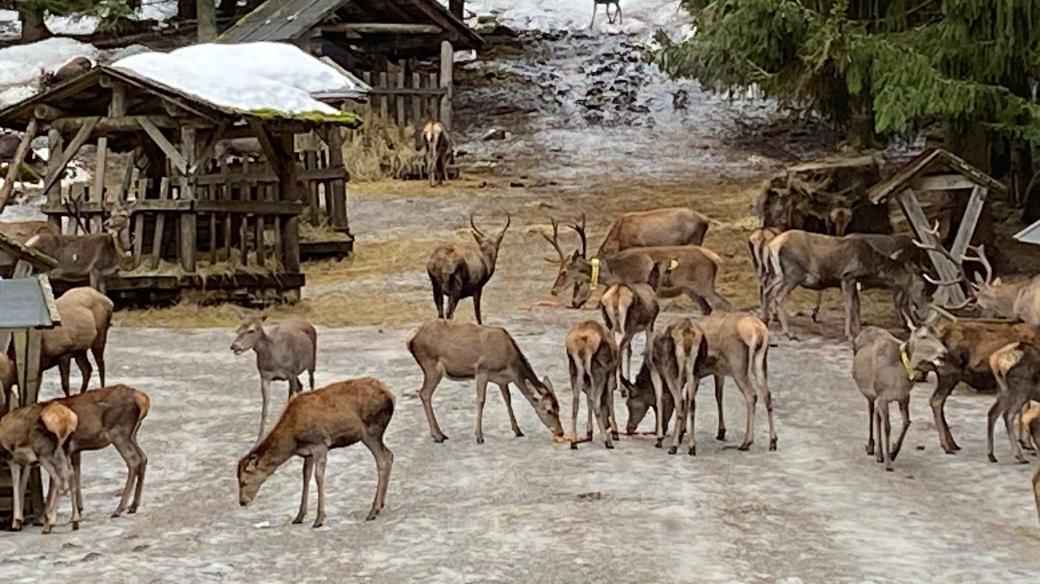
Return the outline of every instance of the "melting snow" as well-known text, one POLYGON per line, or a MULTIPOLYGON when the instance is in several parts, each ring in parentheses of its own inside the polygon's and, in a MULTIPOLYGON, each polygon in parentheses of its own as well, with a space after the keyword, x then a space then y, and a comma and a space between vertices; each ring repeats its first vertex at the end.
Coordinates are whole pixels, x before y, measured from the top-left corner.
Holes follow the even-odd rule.
POLYGON ((53 72, 74 58, 83 57, 96 61, 99 54, 98 49, 91 45, 67 38, 52 38, 31 44, 12 46, 0 50, 0 105, 8 105, 29 97, 36 91, 41 76, 46 72, 53 72))
MULTIPOLYGON (((503 24, 519 30, 555 31, 559 30, 578 31, 589 30, 593 11, 593 2, 589 0, 530 0, 523 2, 512 0, 471 0, 465 7, 478 15, 494 15, 503 24)), ((599 6, 592 30, 601 32, 635 34, 652 32, 658 29, 663 29, 670 33, 688 34, 690 27, 690 17, 676 0, 643 0, 637 3, 621 0, 622 21, 612 24, 608 22, 603 6, 599 6)))

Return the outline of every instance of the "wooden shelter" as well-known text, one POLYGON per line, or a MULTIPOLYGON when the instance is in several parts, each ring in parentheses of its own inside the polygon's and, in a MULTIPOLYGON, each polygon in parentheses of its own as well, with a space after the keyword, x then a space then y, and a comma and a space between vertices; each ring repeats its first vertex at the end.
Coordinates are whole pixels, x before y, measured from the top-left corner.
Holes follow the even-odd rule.
POLYGON ((346 227, 345 174, 338 127, 358 127, 357 117, 351 113, 291 115, 269 110, 245 112, 166 85, 126 68, 101 67, 0 111, 0 126, 24 132, 26 141, 45 134, 51 151, 43 188, 47 199, 42 211, 65 232, 76 232, 79 214, 87 231, 100 231, 108 200, 121 199, 131 205, 131 250, 118 275, 106 281, 108 293, 117 303, 175 301, 192 290, 205 290, 210 297, 250 303, 298 299, 305 279, 300 269, 299 216, 306 206, 300 194, 324 192, 327 212, 333 225, 346 227), (92 183, 64 193, 59 181, 67 166, 86 144, 95 144, 95 175, 92 183), (314 133, 328 142, 328 158, 308 166, 294 154, 294 137, 314 133), (262 155, 236 161, 217 153, 239 138, 256 142, 262 155), (113 152, 132 153, 131 162, 113 176, 107 160, 113 152))
MULTIPOLYGON (((455 51, 478 49, 484 41, 459 18, 434 0, 269 0, 221 35, 219 42, 237 43, 259 41, 280 41, 293 43, 317 56, 326 56, 365 81, 371 88, 372 108, 399 127, 420 127, 425 120, 435 118, 452 127, 453 57, 455 51)), ((462 2, 452 2, 461 14, 462 2)))
MULTIPOLYGON (((988 193, 992 191, 1006 193, 1005 187, 999 182, 950 152, 939 148, 927 150, 913 159, 888 179, 874 186, 867 195, 874 204, 880 204, 894 196, 917 240, 929 245, 943 246, 933 231, 917 194, 932 191, 945 191, 968 198, 962 216, 950 224, 957 226, 956 235, 948 250, 951 258, 963 258, 975 233, 988 193)), ((941 253, 930 250, 929 257, 941 279, 947 281, 955 280, 960 272, 960 266, 953 264, 949 258, 941 253)), ((959 285, 942 286, 938 293, 945 294, 945 301, 960 304, 967 298, 959 285)), ((944 298, 937 293, 937 303, 944 303, 944 298)))
MULTIPOLYGON (((13 354, 18 386, 18 400, 12 399, 12 388, 3 387, 4 396, 0 416, 8 410, 37 403, 42 376, 40 368, 41 330, 61 323, 47 275, 41 273, 57 265, 54 259, 0 234, 0 250, 18 259, 13 279, 0 279, 0 352, 4 359, 13 354), (13 340, 13 351, 9 350, 13 340)), ((42 510, 43 496, 41 476, 38 468, 31 472, 26 509, 30 514, 42 510)), ((7 515, 13 508, 10 492, 11 478, 6 464, 0 467, 0 515, 7 515)))

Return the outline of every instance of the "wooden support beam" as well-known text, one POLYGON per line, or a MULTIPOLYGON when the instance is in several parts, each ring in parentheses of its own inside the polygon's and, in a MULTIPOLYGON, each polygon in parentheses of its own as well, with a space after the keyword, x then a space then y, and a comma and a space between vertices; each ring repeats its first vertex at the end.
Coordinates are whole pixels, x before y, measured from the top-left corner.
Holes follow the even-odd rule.
MULTIPOLYGON (((180 253, 181 265, 186 273, 194 273, 196 269, 197 234, 195 213, 185 213, 180 216, 180 253)), ((181 131, 181 144, 184 166, 180 180, 180 200, 195 200, 193 179, 185 174, 186 169, 196 161, 196 129, 191 127, 183 127, 181 131)))
POLYGON ((987 188, 979 186, 975 186, 972 192, 960 222, 956 236, 950 250, 952 255, 959 258, 965 254, 973 236, 978 222, 982 212, 988 192, 987 188))
POLYGON ((97 201, 104 203, 104 189, 107 160, 107 137, 100 137, 97 142, 95 166, 94 186, 93 191, 96 197, 97 201))
POLYGON ((126 84, 119 82, 114 82, 111 86, 112 97, 109 107, 109 117, 114 118, 121 118, 127 114, 127 101, 126 84))
POLYGON ((34 118, 41 120, 48 121, 69 116, 68 112, 55 107, 44 104, 41 104, 34 107, 34 118))
POLYGON ((0 214, 3 211, 13 190, 15 183, 18 179, 22 165, 30 147, 31 142, 36 135, 38 127, 38 122, 34 117, 29 123, 24 134, 17 147, 13 157, 9 164, 5 178, 4 183, 0 189, 0 214))
POLYGON ((380 34, 438 34, 444 32, 443 28, 437 25, 406 23, 369 23, 342 23, 325 25, 321 27, 323 32, 343 33, 380 34))
POLYGON ((153 141, 166 155, 175 168, 182 174, 186 174, 189 164, 187 160, 165 136, 161 131, 151 120, 146 117, 141 117, 138 121, 140 126, 149 136, 153 141))
MULTIPOLYGON (((293 134, 289 132, 282 132, 279 136, 276 150, 282 152, 287 157, 278 173, 280 198, 284 201, 299 201, 299 194, 297 186, 297 165, 293 156, 293 134)), ((298 214, 284 217, 280 217, 283 248, 282 264, 285 270, 292 273, 300 272, 300 252, 299 223, 298 214)))
MULTIPOLYGON (((142 129, 141 119, 146 119, 155 126, 166 129, 176 129, 187 125, 196 126, 202 125, 188 120, 176 119, 169 116, 156 114, 144 116, 132 115, 119 118, 106 117, 100 118, 95 127, 96 132, 117 132, 138 131, 142 129)), ((61 131, 74 131, 95 117, 57 117, 50 122, 50 126, 61 131)))
MULTIPOLYGON (((48 166, 48 175, 43 187, 43 192, 49 193, 52 187, 58 185, 62 174, 69 163, 90 136, 100 118, 93 118, 93 122, 89 121, 81 127, 68 146, 60 155, 54 167, 48 166)), ((52 159, 56 156, 57 152, 52 150, 48 153, 52 159)))
POLYGON ((452 110, 453 88, 453 57, 454 53, 452 45, 450 41, 445 40, 441 42, 440 67, 440 74, 439 79, 441 88, 445 90, 445 94, 441 99, 440 105, 439 118, 442 124, 448 129, 452 129, 452 110))
POLYGON ((201 148, 197 157, 188 170, 188 174, 192 175, 196 175, 199 169, 205 167, 207 161, 213 157, 213 153, 217 145, 224 137, 231 125, 228 120, 223 120, 207 142, 201 148))
MULTIPOLYGON (((282 173, 284 165, 273 138, 262 123, 251 118, 248 122, 250 127, 258 140, 261 147, 272 169, 277 173, 282 173)), ((289 162, 292 163, 292 146, 290 142, 290 146, 288 150, 289 162)))
POLYGON ((960 174, 949 174, 947 175, 937 175, 919 178, 912 183, 911 188, 916 192, 929 191, 956 190, 973 188, 977 185, 960 174))
MULTIPOLYGON (((914 192, 907 188, 898 195, 897 200, 913 231, 918 241, 928 245, 941 246, 941 242, 929 231, 931 227, 928 223, 928 219, 920 205, 914 192)), ((939 252, 929 251, 928 254, 941 280, 950 281, 958 278, 960 274, 960 268, 952 264, 948 258, 939 252)), ((941 305, 947 301, 954 304, 963 302, 966 298, 960 284, 952 284, 938 288, 935 301, 941 305)))

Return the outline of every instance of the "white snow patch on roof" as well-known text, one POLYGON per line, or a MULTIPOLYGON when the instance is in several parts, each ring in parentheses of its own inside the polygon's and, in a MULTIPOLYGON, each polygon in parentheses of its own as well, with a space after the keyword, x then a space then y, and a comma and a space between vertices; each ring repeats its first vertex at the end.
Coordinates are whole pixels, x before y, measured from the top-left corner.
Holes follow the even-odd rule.
POLYGON ((293 45, 264 42, 239 44, 205 44, 182 48, 169 53, 142 53, 116 61, 112 66, 154 81, 218 106, 243 111, 269 110, 291 114, 318 112, 328 114, 339 113, 336 109, 313 98, 311 94, 341 92, 360 93, 361 89, 352 80, 293 45))
POLYGON ((41 75, 45 72, 54 72, 73 59, 79 57, 86 57, 96 62, 99 52, 94 46, 67 38, 52 38, 31 44, 11 46, 0 50, 0 105, 8 105, 30 96, 36 91, 41 75))

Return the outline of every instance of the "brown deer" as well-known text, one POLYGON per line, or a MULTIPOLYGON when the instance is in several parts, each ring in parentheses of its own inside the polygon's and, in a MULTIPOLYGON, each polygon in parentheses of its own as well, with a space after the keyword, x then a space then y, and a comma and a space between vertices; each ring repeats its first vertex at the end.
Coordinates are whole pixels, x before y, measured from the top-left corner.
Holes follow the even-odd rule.
POLYGON ((762 308, 763 318, 767 318, 765 300, 765 291, 770 275, 767 247, 769 242, 783 231, 777 227, 761 227, 752 231, 748 238, 749 255, 758 284, 758 296, 762 308))
POLYGON ((262 403, 258 442, 263 438, 267 415, 271 381, 289 381, 289 399, 303 391, 298 376, 307 371, 310 390, 314 391, 314 375, 316 360, 317 334, 313 326, 298 317, 289 317, 264 331, 263 323, 268 317, 264 316, 243 316, 236 332, 237 336, 230 346, 236 356, 250 350, 256 352, 256 364, 261 380, 262 403))
POLYGON ((884 288, 893 291, 896 309, 905 320, 916 322, 923 316, 928 300, 926 282, 915 265, 899 261, 880 252, 868 242, 860 238, 827 236, 798 230, 789 230, 775 237, 767 246, 770 263, 770 282, 766 289, 766 321, 774 312, 780 321, 783 332, 790 338, 794 338, 788 324, 788 317, 782 303, 796 287, 818 290, 839 287, 843 290, 845 309, 845 335, 851 341, 860 331, 859 288, 884 288))
MULTIPOLYGON (((58 227, 48 221, 35 221, 5 222, 0 222, 0 233, 19 243, 23 243, 40 234, 60 235, 58 227)), ((0 250, 0 277, 11 277, 19 258, 3 250, 0 250)))
POLYGON ((656 293, 662 282, 670 280, 671 270, 667 265, 655 264, 648 276, 647 283, 630 284, 614 284, 605 291, 601 299, 601 313, 606 324, 619 348, 621 357, 625 363, 623 374, 631 377, 631 343, 636 334, 644 331, 648 340, 652 336, 654 324, 660 311, 656 293))
POLYGON ((665 410, 663 396, 666 390, 671 395, 673 403, 678 404, 676 411, 676 424, 673 430, 673 441, 668 454, 675 454, 684 431, 689 435, 689 455, 696 455, 695 425, 694 418, 696 404, 695 399, 699 378, 698 372, 707 357, 708 347, 703 331, 689 318, 670 323, 661 333, 650 338, 647 354, 647 361, 655 394, 657 418, 656 429, 657 446, 661 447, 667 422, 663 416, 665 410))
POLYGON ((394 455, 382 439, 394 413, 395 399, 390 390, 378 380, 371 377, 338 382, 298 396, 291 400, 271 432, 238 462, 239 501, 243 507, 250 504, 267 478, 293 455, 303 458, 303 486, 299 511, 292 523, 301 524, 307 515, 309 483, 313 474, 318 492, 318 509, 313 528, 321 527, 325 520, 325 471, 329 449, 346 447, 360 442, 370 450, 376 462, 378 478, 375 497, 366 520, 374 520, 384 507, 394 455))
MULTIPOLYGON (((649 247, 702 245, 711 221, 701 213, 685 207, 674 207, 624 213, 614 221, 599 248, 596 256, 602 258, 634 247, 649 247)), ((583 213, 582 220, 582 229, 584 230, 585 218, 583 213)))
MULTIPOLYGON (((653 409, 655 421, 659 415, 664 421, 663 433, 667 434, 670 420, 674 411, 674 401, 670 392, 663 392, 663 412, 659 414, 656 404, 656 398, 649 367, 644 354, 644 361, 634 381, 620 376, 621 394, 625 399, 628 412, 628 418, 626 422, 626 435, 634 435, 649 410, 653 409)), ((725 426, 720 425, 720 440, 724 439, 725 433, 725 426)), ((720 407, 720 423, 722 424, 721 409, 721 394, 717 394, 720 407)), ((654 432, 656 436, 656 426, 654 432)))
POLYGON ((568 258, 563 252, 558 239, 557 223, 553 219, 554 231, 552 237, 542 234, 558 254, 559 271, 551 292, 555 297, 567 290, 572 292, 571 307, 578 308, 583 307, 601 283, 606 286, 620 283, 625 284, 645 283, 655 264, 663 262, 675 264, 669 282, 664 282, 659 292, 659 297, 670 298, 685 294, 697 303, 704 314, 710 313, 714 308, 728 309, 730 303, 715 290, 715 278, 723 260, 716 254, 703 246, 687 245, 631 248, 610 256, 588 258, 584 216, 582 223, 569 226, 579 234, 582 246, 568 258), (593 264, 598 261, 598 272, 594 275, 593 264))
POLYGON ((931 326, 924 325, 913 328, 908 340, 904 342, 882 328, 866 326, 853 342, 853 356, 852 375, 859 389, 867 401, 869 434, 866 450, 868 455, 875 455, 875 430, 877 435, 876 461, 884 464, 887 471, 893 471, 893 462, 899 453, 910 424, 909 407, 910 393, 918 373, 932 371, 942 366, 948 352, 937 333, 931 326), (900 408, 903 424, 895 445, 891 445, 891 425, 889 417, 889 406, 890 402, 896 402, 900 408))
POLYGON ((458 302, 462 299, 472 297, 474 306, 475 317, 478 324, 482 324, 481 303, 483 289, 494 274, 499 250, 505 234, 511 223, 511 217, 507 214, 506 224, 496 236, 488 236, 477 227, 471 213, 470 224, 476 245, 442 245, 435 249, 427 263, 427 272, 431 282, 434 300, 439 318, 452 319, 458 302))
POLYGON ((994 453, 993 441, 994 427, 997 417, 1003 417, 1007 433, 1016 461, 1023 464, 1028 462, 1022 452, 1023 436, 1019 435, 1023 427, 1019 420, 1032 400, 1040 400, 1040 349, 1031 343, 1015 342, 998 349, 988 359, 990 366, 999 388, 997 399, 988 412, 987 421, 987 439, 988 457, 991 462, 997 462, 994 453))
POLYGON ((41 371, 57 366, 60 374, 62 390, 66 397, 70 395, 70 362, 75 359, 81 374, 80 394, 86 391, 93 370, 87 355, 88 351, 92 354, 97 365, 101 385, 105 386, 105 361, 104 354, 114 309, 112 301, 93 288, 79 287, 68 290, 54 302, 62 320, 60 324, 50 329, 43 329, 41 336, 41 371))
POLYGON ((50 72, 45 72, 40 78, 40 83, 41 89, 45 90, 75 78, 91 70, 95 65, 93 61, 88 58, 80 56, 70 60, 54 71, 50 72))
POLYGON ((109 218, 104 222, 105 233, 78 235, 56 235, 52 233, 40 233, 28 240, 26 245, 54 257, 58 262, 58 266, 50 272, 50 277, 56 280, 79 281, 88 280, 91 287, 104 294, 106 290, 104 281, 106 277, 118 273, 122 262, 129 252, 130 246, 129 231, 131 210, 116 202, 110 209, 109 218))
POLYGON ((593 0, 594 9, 589 28, 591 29, 594 25, 596 13, 599 5, 604 5, 609 24, 619 23, 619 24, 623 22, 622 13, 619 0, 593 0), (610 10, 612 4, 616 10, 613 16, 611 15, 610 10))
POLYGON ((620 357, 619 350, 610 333, 602 324, 592 320, 582 322, 572 327, 567 336, 565 344, 568 359, 572 396, 572 427, 571 448, 576 450, 578 442, 577 425, 581 393, 586 395, 588 412, 587 439, 591 441, 593 434, 593 417, 597 420, 607 449, 613 449, 613 440, 619 440, 618 429, 615 417, 613 395, 617 380, 617 373, 620 357))
POLYGON ((539 379, 512 336, 505 329, 439 319, 422 324, 408 339, 407 348, 423 371, 423 383, 419 393, 434 442, 442 442, 447 439, 436 420, 432 407, 432 394, 444 377, 454 380, 476 380, 477 399, 475 436, 478 444, 483 444, 482 417, 488 382, 498 385, 507 408, 513 433, 518 437, 524 436, 512 410, 509 383, 514 384, 531 404, 542 423, 550 430, 557 441, 562 440, 564 433, 559 417, 559 408, 552 384, 548 378, 539 379))
POLYGON ((21 530, 24 522, 23 503, 28 484, 30 467, 38 463, 50 476, 49 492, 44 509, 43 534, 51 533, 55 522, 57 507, 61 494, 67 491, 72 481, 73 470, 65 450, 67 441, 77 428, 78 418, 72 410, 58 402, 51 401, 13 410, 0 419, 0 458, 6 458, 10 469, 12 486, 13 511, 11 528, 14 532, 21 530))
POLYGON ((422 131, 425 155, 425 170, 431 187, 448 180, 447 169, 452 153, 453 146, 451 137, 444 125, 438 121, 428 121, 422 131), (437 178, 439 173, 441 179, 437 178))

